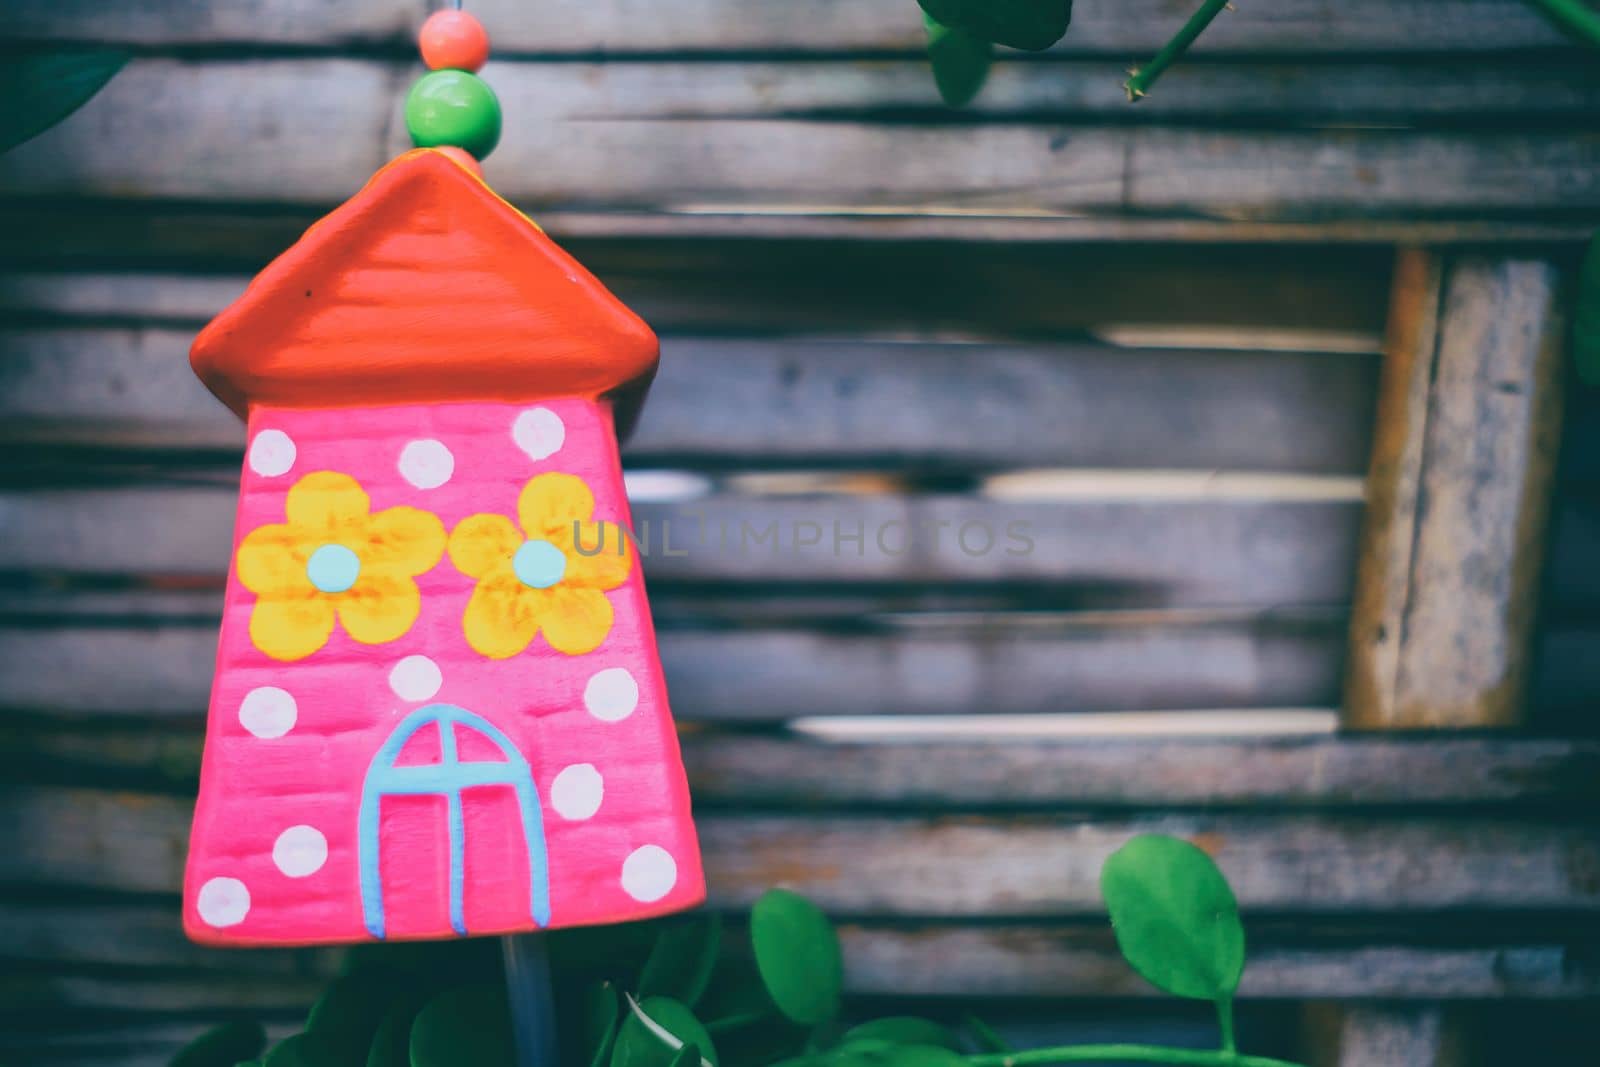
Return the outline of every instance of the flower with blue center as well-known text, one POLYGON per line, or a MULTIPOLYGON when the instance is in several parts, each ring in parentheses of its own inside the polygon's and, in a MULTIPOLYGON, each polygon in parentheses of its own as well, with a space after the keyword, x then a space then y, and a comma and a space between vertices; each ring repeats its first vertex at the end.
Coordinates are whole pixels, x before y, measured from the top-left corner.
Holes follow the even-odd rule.
POLYGON ((457 569, 478 582, 463 615, 464 636, 473 649, 490 658, 505 659, 523 652, 541 631, 551 648, 568 655, 580 655, 597 649, 610 632, 615 614, 605 592, 623 584, 631 570, 633 549, 619 525, 593 519, 594 495, 580 477, 555 472, 536 475, 524 487, 518 499, 517 522, 498 514, 477 514, 462 520, 451 534, 447 550, 457 569))
POLYGON ((356 480, 342 473, 323 471, 305 475, 289 490, 285 502, 286 523, 260 526, 246 534, 237 551, 236 572, 242 585, 257 596, 250 620, 250 637, 258 649, 276 660, 293 661, 307 657, 326 645, 338 620, 353 640, 366 644, 385 644, 405 634, 419 617, 422 599, 414 578, 436 566, 444 553, 446 537, 442 522, 432 513, 405 506, 371 514, 369 497, 356 480))

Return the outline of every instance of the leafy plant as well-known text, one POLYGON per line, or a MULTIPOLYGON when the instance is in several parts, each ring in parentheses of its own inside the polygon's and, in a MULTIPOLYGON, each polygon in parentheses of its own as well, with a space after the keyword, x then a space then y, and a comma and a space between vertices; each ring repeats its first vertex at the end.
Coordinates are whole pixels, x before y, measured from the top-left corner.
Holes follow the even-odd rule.
MULTIPOLYGON (((1013 1051, 989 1026, 970 1016, 957 1031, 935 1020, 900 1015, 842 1025, 842 955, 835 928, 812 902, 788 890, 771 890, 756 901, 749 918, 750 952, 722 953, 722 923, 711 915, 551 934, 557 996, 568 1067, 1033 1067, 1084 1062, 1168 1063, 1218 1067, 1296 1067, 1283 1061, 1236 1052, 1231 1004, 1245 964, 1244 937, 1233 892, 1205 852, 1176 838, 1148 835, 1133 838, 1106 861, 1100 882, 1119 948, 1137 973, 1165 992, 1216 1004, 1222 1037, 1217 1050, 1175 1049, 1143 1044, 1093 1044, 1013 1051)), ((280 1042, 259 1062, 264 1067, 513 1067, 511 1014, 495 955, 473 951, 480 941, 429 946, 383 946, 365 951, 312 1008, 305 1030, 280 1042), (441 963, 447 952, 468 964, 441 963)), ((259 1026, 234 1022, 205 1033, 173 1060, 174 1067, 229 1067, 260 1054, 265 1038, 259 1026)))
POLYGON ((126 64, 128 53, 115 49, 76 49, 64 51, 13 55, 0 62, 0 94, 8 103, 0 112, 0 153, 5 151, 43 132, 69 116, 97 93, 126 64))
MULTIPOLYGON (((960 107, 974 99, 988 75, 994 44, 1030 51, 1045 50, 1066 34, 1071 17, 1071 0, 918 0, 925 16, 929 39, 928 52, 937 88, 947 104, 960 107)), ((1223 10, 1232 8, 1231 0, 1202 0, 1196 11, 1148 64, 1134 69, 1124 86, 1130 102, 1138 102, 1223 10)), ((1584 0, 1525 0, 1565 33, 1580 42, 1600 48, 1600 14, 1584 0)))

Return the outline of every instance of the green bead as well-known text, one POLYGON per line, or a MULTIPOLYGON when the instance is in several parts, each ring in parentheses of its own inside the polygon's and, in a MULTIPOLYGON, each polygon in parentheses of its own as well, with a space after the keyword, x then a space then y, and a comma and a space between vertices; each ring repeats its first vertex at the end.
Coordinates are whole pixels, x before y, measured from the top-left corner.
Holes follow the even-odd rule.
POLYGON ((459 146, 479 159, 485 158, 497 145, 501 130, 501 112, 498 100, 489 86, 474 74, 457 70, 438 70, 425 75, 411 89, 405 104, 405 120, 414 144, 418 147, 459 146))

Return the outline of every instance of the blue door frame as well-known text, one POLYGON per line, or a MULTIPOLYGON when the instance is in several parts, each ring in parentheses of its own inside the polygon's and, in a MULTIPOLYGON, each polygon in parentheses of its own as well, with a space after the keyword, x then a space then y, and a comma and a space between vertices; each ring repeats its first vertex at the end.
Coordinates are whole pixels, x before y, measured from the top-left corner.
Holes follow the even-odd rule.
POLYGON ((464 912, 464 820, 461 791, 472 787, 505 786, 515 790, 527 850, 530 879, 530 918, 540 928, 548 925, 550 918, 548 863, 541 810, 529 765, 505 734, 481 717, 454 705, 439 703, 420 708, 402 721, 375 755, 364 780, 359 811, 358 861, 364 923, 371 936, 383 940, 386 930, 380 863, 381 799, 386 796, 439 795, 446 797, 449 852, 449 911, 451 927, 458 936, 467 934, 464 912), (396 766, 394 762, 410 739, 423 727, 435 724, 439 729, 441 757, 437 764, 396 766), (506 756, 506 761, 459 761, 456 726, 471 730, 489 739, 506 756))

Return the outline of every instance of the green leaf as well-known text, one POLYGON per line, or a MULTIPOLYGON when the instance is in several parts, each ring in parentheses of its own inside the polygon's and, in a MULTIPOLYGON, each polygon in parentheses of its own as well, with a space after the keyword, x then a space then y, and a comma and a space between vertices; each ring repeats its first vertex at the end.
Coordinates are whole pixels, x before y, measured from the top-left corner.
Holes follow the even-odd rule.
POLYGON ((427 998, 419 990, 401 994, 390 1006, 377 1027, 365 1059, 366 1067, 410 1067, 410 1037, 415 1018, 427 998))
POLYGON ((264 1027, 258 1022, 235 1021, 221 1024, 202 1033, 177 1053, 170 1062, 170 1067, 232 1067, 238 1062, 256 1059, 265 1048, 267 1039, 264 1027))
POLYGON ((1012 1046, 987 1023, 975 1015, 969 1013, 964 1018, 964 1024, 972 1033, 979 1046, 988 1052, 1004 1053, 1013 1051, 1012 1046))
POLYGON ((966 1058, 957 1052, 941 1046, 922 1044, 904 1044, 883 1040, 861 1040, 844 1044, 823 1056, 824 1067, 966 1067, 966 1058))
POLYGON ((413 1067, 514 1067, 514 1048, 508 1007, 504 987, 485 984, 450 990, 431 999, 418 1014, 411 1028, 410 1060, 413 1067))
POLYGON ((976 38, 1027 51, 1037 51, 1050 47, 1064 35, 1070 21, 1072 0, 918 0, 926 14, 944 26, 962 30, 976 38))
POLYGON ((860 1024, 846 1031, 840 1038, 841 1045, 873 1040, 905 1045, 927 1045, 955 1050, 959 1046, 955 1035, 948 1027, 933 1021, 915 1017, 903 1016, 882 1018, 860 1024))
POLYGON ((690 1043, 684 1045, 673 1058, 671 1067, 702 1067, 702 1057, 698 1045, 690 1043))
POLYGON ((981 89, 988 75, 992 61, 993 43, 962 30, 943 25, 925 13, 924 22, 928 37, 928 52, 936 86, 944 102, 952 107, 960 107, 970 102, 981 89))
POLYGON ((341 1058, 337 1049, 324 1035, 304 1032, 285 1039, 272 1048, 263 1059, 263 1067, 347 1067, 347 1062, 341 1058))
POLYGON ((128 53, 114 49, 76 49, 63 51, 12 55, 0 64, 0 98, 6 102, 0 113, 0 152, 4 152, 48 129, 67 117, 89 100, 118 72, 128 59, 128 53))
POLYGON ((957 1052, 943 1046, 924 1044, 898 1044, 872 1058, 883 1067, 966 1067, 966 1058, 957 1052))
POLYGON ((1106 860, 1101 872, 1101 888, 1121 952, 1138 973, 1157 988, 1177 996, 1216 1001, 1231 1000, 1244 966, 1244 937, 1235 897, 1224 876, 1205 852, 1186 841, 1162 835, 1136 836, 1106 860))
POLYGON ((583 1047, 588 1053, 587 1059, 591 1067, 604 1067, 610 1061, 613 1045, 619 1028, 620 1010, 616 991, 608 982, 596 983, 585 990, 582 1019, 584 1043, 583 1047))
POLYGON ((709 1033, 686 1005, 669 997, 655 996, 630 1005, 629 1013, 619 1028, 610 1063, 612 1067, 671 1067, 683 1045, 694 1045, 699 1048, 702 1058, 716 1067, 720 1061, 709 1033))
POLYGON ((366 1060, 375 1035, 395 996, 393 988, 378 971, 356 971, 334 979, 311 1009, 305 1031, 319 1034, 336 1050, 342 1062, 361 1063, 366 1060))
POLYGON ((1585 385, 1600 386, 1600 232, 1596 232, 1590 243, 1581 268, 1573 332, 1573 347, 1579 376, 1585 385))
POLYGON ((666 926, 661 931, 640 975, 637 994, 642 997, 661 995, 671 997, 691 1006, 695 1005, 706 991, 718 960, 721 941, 721 923, 719 915, 708 913, 666 926))
POLYGON ((776 1006, 787 1017, 800 1025, 813 1026, 832 1020, 838 1013, 842 983, 842 963, 838 939, 829 921, 814 904, 794 892, 777 889, 764 893, 754 904, 751 919, 751 935, 757 966, 764 985, 776 1006))

